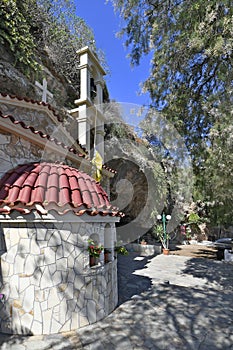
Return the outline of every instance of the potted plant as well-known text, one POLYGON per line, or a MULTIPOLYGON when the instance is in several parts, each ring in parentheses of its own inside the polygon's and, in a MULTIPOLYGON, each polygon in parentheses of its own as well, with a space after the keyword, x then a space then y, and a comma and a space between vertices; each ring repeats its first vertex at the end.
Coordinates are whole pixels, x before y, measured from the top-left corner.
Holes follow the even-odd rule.
POLYGON ((115 248, 115 252, 118 254, 124 255, 128 255, 128 250, 124 247, 126 246, 121 245, 120 246, 116 246, 115 248))
POLYGON ((168 255, 169 253, 169 241, 170 237, 169 235, 164 228, 162 224, 160 224, 155 226, 153 232, 155 236, 161 243, 163 249, 163 253, 164 255, 168 255))
POLYGON ((145 239, 142 239, 140 243, 142 245, 147 245, 147 241, 146 243, 145 239))
POLYGON ((104 248, 104 262, 107 263, 109 262, 109 254, 111 254, 111 251, 106 248, 104 248))
POLYGON ((88 242, 88 249, 87 249, 89 253, 90 257, 90 266, 96 265, 96 259, 99 258, 100 255, 104 248, 102 245, 100 245, 96 244, 93 240, 89 239, 88 242))
POLYGON ((190 244, 190 241, 192 237, 191 232, 192 232, 190 227, 188 225, 186 228, 186 244, 190 244))

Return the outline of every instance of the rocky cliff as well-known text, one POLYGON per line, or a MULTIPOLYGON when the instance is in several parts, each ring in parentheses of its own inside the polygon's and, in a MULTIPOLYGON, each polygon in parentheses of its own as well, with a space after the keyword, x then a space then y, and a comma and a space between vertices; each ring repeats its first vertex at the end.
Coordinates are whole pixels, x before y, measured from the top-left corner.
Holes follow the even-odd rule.
POLYGON ((36 86, 35 81, 42 83, 44 77, 47 81, 48 90, 53 94, 52 100, 48 95, 48 101, 54 108, 58 109, 61 113, 65 113, 65 107, 70 106, 74 106, 73 102, 78 97, 78 93, 65 78, 65 77, 58 74, 54 69, 52 63, 46 55, 46 52, 42 55, 38 52, 37 60, 40 64, 40 69, 36 72, 31 71, 29 73, 20 68, 16 67, 14 63, 15 61, 14 56, 7 46, 0 44, 0 91, 9 94, 15 95, 21 97, 25 97, 36 100, 41 100, 42 96, 41 90, 36 86))
MULTIPOLYGON (((155 160, 148 150, 148 145, 137 138, 136 134, 125 125, 120 123, 121 132, 123 130, 124 138, 112 128, 107 125, 105 129, 106 133, 106 137, 105 148, 106 154, 105 158, 108 166, 113 169, 117 170, 116 176, 112 179, 110 191, 111 191, 111 201, 125 213, 125 217, 120 224, 122 228, 119 238, 130 241, 134 240, 148 230, 153 223, 151 221, 151 214, 154 209, 161 210, 160 206, 161 200, 164 195, 164 180, 161 166, 155 160)), ((48 99, 48 101, 66 121, 68 130, 73 123, 66 109, 75 108, 74 101, 78 95, 78 91, 75 90, 64 77, 58 74, 54 69, 52 63, 46 55, 41 56, 39 53, 37 58, 41 65, 42 69, 37 73, 32 73, 29 75, 14 66, 14 58, 11 52, 7 47, 0 45, 0 92, 29 98, 35 100, 41 100, 42 94, 40 90, 35 84, 36 79, 40 84, 45 76, 48 84, 48 89, 53 95, 53 99, 48 99)), ((107 89, 105 93, 107 97, 107 89)))
POLYGON ((153 226, 154 222, 153 214, 160 213, 166 200, 167 189, 166 180, 158 157, 156 160, 156 155, 152 153, 148 144, 145 140, 138 138, 137 134, 125 124, 118 121, 117 132, 116 131, 117 118, 114 116, 114 123, 110 124, 106 127, 105 152, 105 158, 107 165, 116 170, 117 174, 112 178, 110 190, 111 196, 111 202, 117 206, 125 213, 125 217, 121 221, 118 230, 118 238, 124 242, 136 240, 147 232, 153 226))

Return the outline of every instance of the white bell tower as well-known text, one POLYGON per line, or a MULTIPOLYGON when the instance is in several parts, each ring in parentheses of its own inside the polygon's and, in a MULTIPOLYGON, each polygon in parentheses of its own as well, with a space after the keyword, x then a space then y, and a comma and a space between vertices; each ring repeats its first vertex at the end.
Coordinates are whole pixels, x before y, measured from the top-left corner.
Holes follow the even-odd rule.
POLYGON ((104 160, 104 116, 102 112, 103 97, 104 81, 103 76, 106 74, 104 70, 101 66, 95 54, 91 51, 89 47, 84 47, 76 53, 79 55, 80 62, 79 66, 80 72, 80 95, 79 99, 75 100, 76 108, 70 111, 71 116, 77 120, 77 137, 81 145, 85 147, 91 156, 93 155, 93 149, 95 145, 104 160))

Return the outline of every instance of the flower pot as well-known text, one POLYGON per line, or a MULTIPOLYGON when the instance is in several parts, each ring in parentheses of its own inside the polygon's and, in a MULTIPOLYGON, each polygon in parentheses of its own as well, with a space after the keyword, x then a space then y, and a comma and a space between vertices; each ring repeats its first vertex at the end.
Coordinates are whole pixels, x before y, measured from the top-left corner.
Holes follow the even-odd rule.
POLYGON ((104 262, 107 263, 109 262, 109 257, 108 259, 109 254, 110 253, 106 252, 104 254, 104 262))
POLYGON ((169 251, 171 250, 164 248, 163 249, 163 254, 165 255, 169 255, 169 251))
POLYGON ((90 267, 96 265, 96 257, 92 256, 90 256, 90 267))

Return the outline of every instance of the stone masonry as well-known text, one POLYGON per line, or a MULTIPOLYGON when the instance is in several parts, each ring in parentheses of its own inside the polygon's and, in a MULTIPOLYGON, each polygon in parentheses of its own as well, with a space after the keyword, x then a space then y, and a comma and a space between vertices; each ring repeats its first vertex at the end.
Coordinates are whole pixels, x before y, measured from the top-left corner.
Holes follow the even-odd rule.
MULTIPOLYGON (((117 261, 112 253, 111 261, 105 264, 102 253, 98 266, 90 268, 89 263, 89 254, 87 250, 87 241, 91 234, 99 235, 100 243, 104 243, 104 235, 105 223, 97 222, 65 222, 65 214, 63 218, 64 222, 33 222, 28 219, 24 222, 2 222, 0 236, 1 271, 0 276, 2 275, 0 282, 2 298, 0 305, 0 331, 6 333, 29 334, 50 334, 72 330, 95 322, 105 317, 116 307, 118 299, 117 290, 117 261)), ((110 224, 114 236, 115 224, 110 224)))

